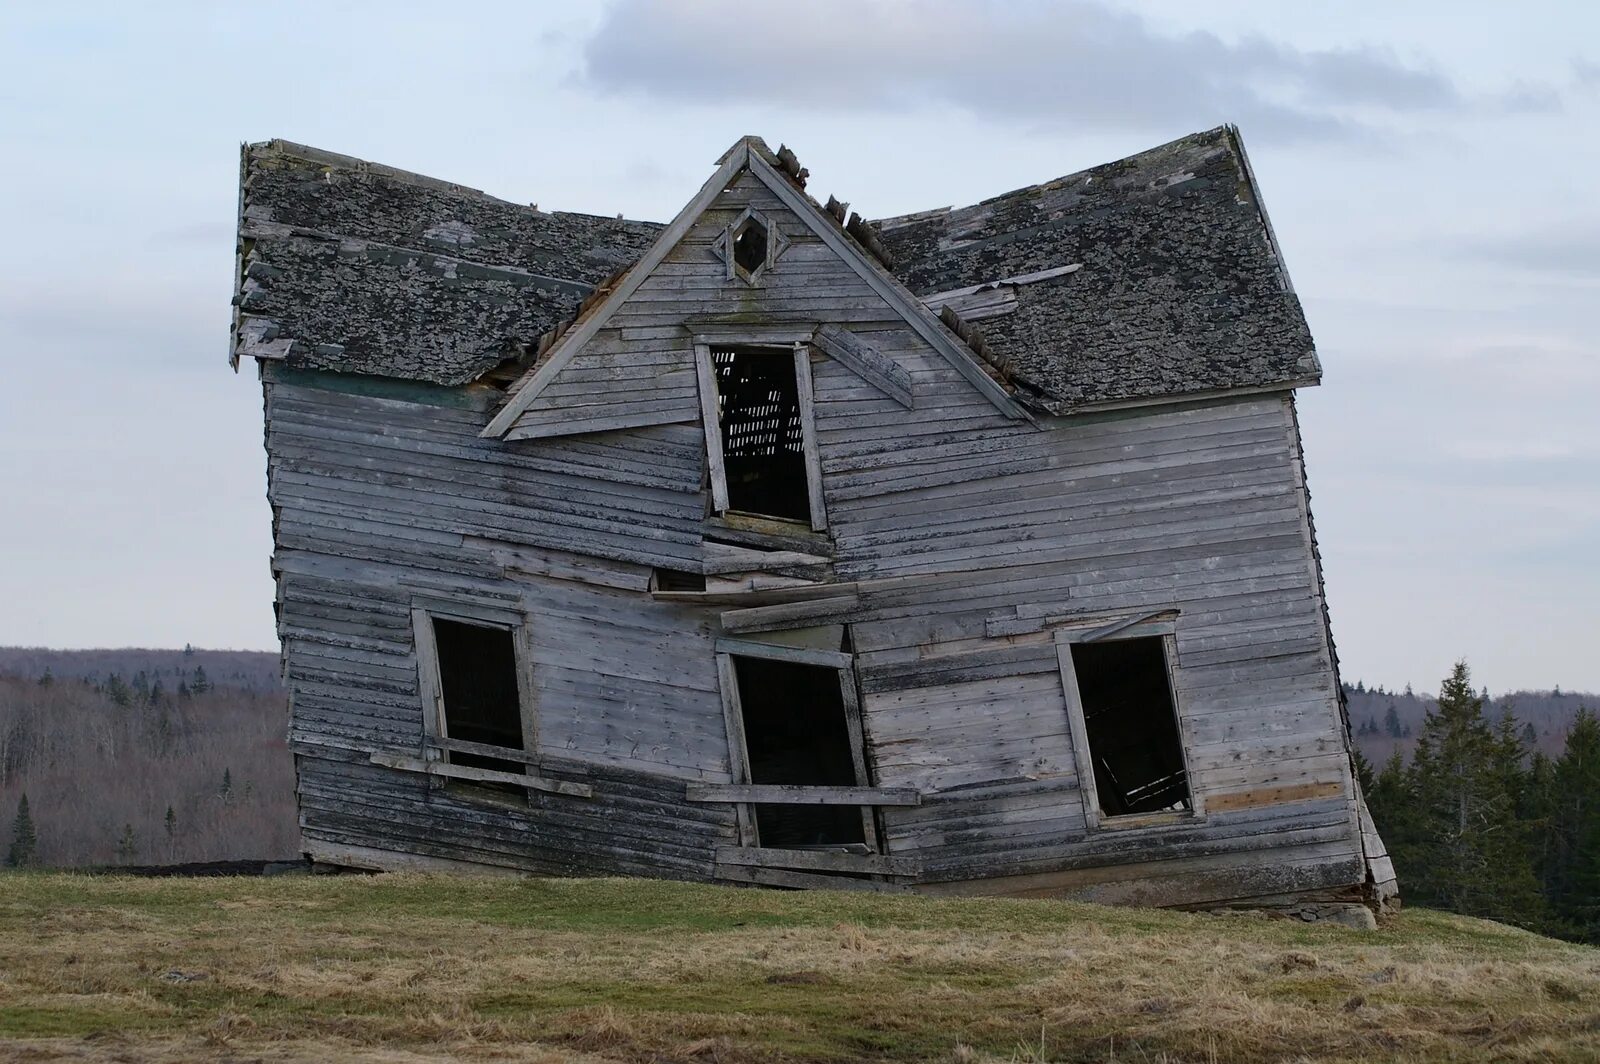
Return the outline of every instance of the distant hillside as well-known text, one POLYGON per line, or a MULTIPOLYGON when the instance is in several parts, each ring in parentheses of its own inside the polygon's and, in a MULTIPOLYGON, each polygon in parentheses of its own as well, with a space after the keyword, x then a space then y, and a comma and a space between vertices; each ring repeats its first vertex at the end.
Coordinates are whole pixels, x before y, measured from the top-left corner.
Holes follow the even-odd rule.
POLYGON ((47 867, 290 858, 298 851, 292 760, 287 747, 287 704, 277 676, 277 655, 258 652, 127 649, 74 651, 0 647, 0 858, 10 849, 21 798, 26 795, 37 838, 36 862, 47 867))
MULTIPOLYGON (((1408 762, 1422 728, 1424 715, 1437 705, 1434 696, 1415 693, 1409 686, 1403 693, 1368 687, 1358 682, 1355 686, 1346 685, 1350 724, 1359 749, 1376 770, 1397 750, 1408 762)), ((1561 753, 1570 724, 1580 707, 1600 711, 1600 694, 1554 690, 1532 690, 1490 696, 1486 691, 1485 715, 1495 721, 1507 710, 1523 726, 1523 737, 1529 748, 1553 757, 1561 753)))
POLYGON ((37 679, 49 671, 55 678, 85 678, 98 682, 114 674, 130 680, 142 671, 150 680, 161 679, 165 687, 174 691, 182 679, 191 678, 197 668, 203 669, 211 683, 254 692, 274 692, 282 689, 277 652, 221 650, 132 648, 61 650, 32 647, 0 647, 0 674, 37 679))

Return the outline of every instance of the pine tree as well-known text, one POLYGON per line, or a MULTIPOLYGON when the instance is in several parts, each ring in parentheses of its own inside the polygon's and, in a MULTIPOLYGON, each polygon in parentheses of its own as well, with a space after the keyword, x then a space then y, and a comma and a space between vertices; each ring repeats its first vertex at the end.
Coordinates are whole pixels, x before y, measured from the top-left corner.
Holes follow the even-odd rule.
POLYGON ((123 681, 119 674, 112 673, 108 678, 102 690, 105 695, 110 701, 119 706, 128 706, 132 700, 132 693, 125 681, 123 681))
POLYGON ((117 846, 117 858, 124 864, 131 863, 137 853, 137 836, 131 823, 125 823, 122 834, 117 846))
POLYGON ((211 689, 212 685, 207 677, 203 666, 196 666, 193 680, 190 686, 193 693, 197 695, 206 693, 211 689))
POLYGON ((1385 716, 1385 728, 1389 736, 1393 738, 1400 738, 1402 734, 1402 727, 1395 704, 1391 702, 1387 708, 1385 716))
POLYGON ((231 804, 233 797, 233 785, 230 768, 225 767, 221 785, 218 793, 224 804, 231 804))
POLYGON ((1472 690, 1467 665, 1459 661, 1442 686, 1435 710, 1427 713, 1414 756, 1411 777, 1411 796, 1416 818, 1415 833, 1406 838, 1396 855, 1415 901, 1470 915, 1484 916, 1528 926, 1542 922, 1543 910, 1525 826, 1516 817, 1517 795, 1511 792, 1508 763, 1515 751, 1517 774, 1521 774, 1520 747, 1513 730, 1510 738, 1515 747, 1503 747, 1483 717, 1481 701, 1472 690))
POLYGON ((177 832, 177 819, 174 808, 169 804, 166 810, 164 821, 164 825, 166 834, 169 839, 174 839, 177 832))
POLYGON ((191 644, 186 643, 182 654, 186 657, 192 657, 194 653, 194 650, 191 644))
POLYGON ((39 678, 38 685, 42 687, 50 687, 54 682, 54 678, 50 667, 47 665, 45 671, 39 678))
POLYGON ((191 691, 186 681, 180 679, 176 690, 177 696, 180 700, 188 700, 191 696, 191 691))
POLYGON ((7 864, 16 867, 24 867, 34 865, 37 859, 37 835, 26 792, 20 798, 16 815, 13 823, 12 840, 7 855, 7 864))
POLYGON ((1557 916, 1585 941, 1600 942, 1600 719, 1586 709, 1580 709, 1568 734, 1563 754, 1551 767, 1546 807, 1550 826, 1543 870, 1547 892, 1557 916))
POLYGON ((1372 794, 1376 788, 1376 778, 1371 765, 1358 748, 1352 747, 1352 759, 1357 781, 1363 794, 1368 795, 1372 794))

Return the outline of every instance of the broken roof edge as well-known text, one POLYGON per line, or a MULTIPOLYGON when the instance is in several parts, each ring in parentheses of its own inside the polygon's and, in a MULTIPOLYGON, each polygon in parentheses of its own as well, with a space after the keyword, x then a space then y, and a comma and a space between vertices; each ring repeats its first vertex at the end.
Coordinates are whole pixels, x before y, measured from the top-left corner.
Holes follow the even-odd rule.
POLYGON ((550 214, 632 222, 651 225, 662 224, 646 219, 633 219, 620 215, 600 214, 582 211, 543 211, 534 203, 508 199, 484 191, 473 186, 434 177, 410 170, 280 138, 272 138, 266 141, 246 142, 241 147, 242 160, 241 177, 247 175, 249 157, 256 152, 269 152, 318 164, 370 174, 422 188, 468 195, 540 215, 550 214))

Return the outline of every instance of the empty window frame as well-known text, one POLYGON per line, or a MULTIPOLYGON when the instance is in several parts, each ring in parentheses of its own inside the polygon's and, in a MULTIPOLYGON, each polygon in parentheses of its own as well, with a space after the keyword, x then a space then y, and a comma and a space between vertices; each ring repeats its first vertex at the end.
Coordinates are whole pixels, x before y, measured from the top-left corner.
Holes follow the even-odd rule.
MULTIPOLYGON (((451 764, 525 775, 533 731, 524 678, 521 626, 508 615, 493 610, 488 616, 461 616, 455 607, 450 614, 420 607, 413 612, 429 735, 440 741, 431 752, 451 764), (496 757, 490 749, 462 749, 468 746, 504 749, 512 757, 496 757)), ((525 797, 525 791, 513 783, 474 780, 469 787, 525 797)))
POLYGON ((813 415, 809 347, 803 342, 785 346, 721 345, 696 344, 698 375, 714 509, 718 514, 739 513, 808 525, 815 531, 826 529, 813 415))
MULTIPOLYGON (((857 788, 871 786, 853 674, 846 667, 793 660, 782 650, 783 657, 765 657, 759 648, 748 654, 720 654, 736 782, 766 785, 857 788)), ((742 843, 767 848, 878 851, 878 838, 873 807, 854 804, 757 804, 742 810, 742 843)))
POLYGON ((1176 656, 1170 621, 1126 627, 1113 638, 1096 638, 1094 632, 1057 631, 1056 641, 1086 813, 1090 827, 1122 817, 1137 818, 1190 815, 1197 811, 1190 786, 1170 663, 1176 656))

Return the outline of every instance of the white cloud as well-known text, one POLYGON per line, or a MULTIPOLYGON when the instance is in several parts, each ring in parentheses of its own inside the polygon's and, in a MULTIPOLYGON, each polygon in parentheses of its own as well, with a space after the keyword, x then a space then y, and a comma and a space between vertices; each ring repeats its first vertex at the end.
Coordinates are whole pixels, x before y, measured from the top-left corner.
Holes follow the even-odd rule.
MULTIPOLYGON (((1090 0, 1065 2, 962 3, 957 0, 818 0, 802 5, 755 5, 739 0, 624 0, 612 6, 584 48, 580 84, 595 90, 715 104, 754 100, 802 107, 908 109, 952 106, 990 119, 1036 128, 1201 128, 1236 120, 1262 139, 1344 138, 1366 134, 1373 115, 1463 110, 1474 106, 1451 79, 1425 63, 1407 60, 1384 47, 1301 48, 1255 34, 1232 41, 1206 31, 1163 32, 1136 15, 1090 0)), ((1559 104, 1551 89, 1522 82, 1496 103, 1522 110, 1559 104)))

